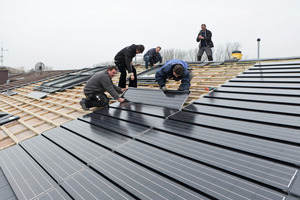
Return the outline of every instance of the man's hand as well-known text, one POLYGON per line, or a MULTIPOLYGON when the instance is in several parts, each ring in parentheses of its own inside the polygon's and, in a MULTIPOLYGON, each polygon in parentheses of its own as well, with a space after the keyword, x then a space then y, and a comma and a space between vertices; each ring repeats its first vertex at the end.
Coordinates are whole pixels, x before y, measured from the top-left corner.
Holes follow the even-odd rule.
POLYGON ((125 99, 123 98, 118 98, 118 102, 120 102, 120 103, 125 101, 125 99))
POLYGON ((121 92, 125 92, 127 89, 128 88, 121 88, 121 92))
POLYGON ((129 79, 134 80, 135 77, 134 76, 133 72, 129 73, 128 74, 128 78, 131 78, 129 79))

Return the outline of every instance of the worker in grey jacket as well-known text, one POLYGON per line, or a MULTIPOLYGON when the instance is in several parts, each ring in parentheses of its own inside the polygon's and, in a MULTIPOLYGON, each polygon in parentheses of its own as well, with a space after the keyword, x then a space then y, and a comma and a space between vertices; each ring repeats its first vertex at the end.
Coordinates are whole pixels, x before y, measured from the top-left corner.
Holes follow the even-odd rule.
POLYGON ((106 91, 115 99, 119 102, 124 102, 125 100, 124 98, 120 98, 118 95, 126 90, 126 88, 121 88, 113 84, 112 79, 117 73, 117 67, 115 66, 109 66, 107 70, 104 70, 96 73, 89 79, 84 88, 84 93, 86 97, 86 98, 81 99, 80 104, 84 110, 89 110, 89 108, 94 107, 101 107, 106 106, 109 104, 109 100, 105 93, 106 91))

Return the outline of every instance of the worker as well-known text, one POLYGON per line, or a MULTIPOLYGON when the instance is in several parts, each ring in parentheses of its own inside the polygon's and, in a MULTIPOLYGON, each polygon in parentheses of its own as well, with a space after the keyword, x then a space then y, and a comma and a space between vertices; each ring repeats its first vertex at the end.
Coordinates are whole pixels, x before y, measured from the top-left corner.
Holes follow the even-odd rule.
POLYGON ((136 70, 133 65, 132 62, 132 60, 136 55, 137 54, 143 53, 144 49, 145 49, 143 45, 137 45, 133 44, 130 46, 128 46, 119 51, 116 55, 114 59, 115 61, 115 63, 121 73, 118 86, 122 88, 125 88, 126 86, 126 74, 127 76, 126 70, 128 71, 129 79, 129 87, 137 87, 137 79, 136 70))
POLYGON ((84 88, 84 93, 86 97, 86 98, 81 99, 80 104, 84 110, 90 110, 91 107, 103 107, 108 105, 109 104, 109 100, 105 93, 106 91, 115 99, 119 102, 124 102, 125 100, 126 99, 122 98, 118 95, 126 90, 126 88, 121 88, 113 84, 112 79, 117 73, 117 67, 115 66, 109 66, 107 69, 96 73, 89 79, 84 88))
POLYGON ((201 61, 201 57, 205 51, 209 61, 213 61, 212 50, 210 49, 214 47, 214 45, 211 38, 212 38, 212 34, 210 30, 206 29, 206 25, 204 24, 202 24, 201 27, 201 29, 197 36, 196 41, 199 42, 199 49, 197 55, 197 60, 200 61, 201 61))
POLYGON ((148 66, 150 62, 150 67, 156 66, 154 65, 158 62, 162 63, 162 58, 159 52, 160 52, 161 48, 160 46, 155 47, 157 48, 152 48, 145 53, 143 59, 145 62, 145 68, 148 69, 148 66))
POLYGON ((181 60, 177 59, 173 59, 169 60, 156 72, 155 79, 158 83, 161 90, 165 92, 167 91, 167 88, 165 84, 167 79, 173 79, 177 81, 181 80, 181 84, 178 89, 180 91, 188 91, 190 86, 190 82, 192 78, 192 73, 188 67, 187 63, 181 60))

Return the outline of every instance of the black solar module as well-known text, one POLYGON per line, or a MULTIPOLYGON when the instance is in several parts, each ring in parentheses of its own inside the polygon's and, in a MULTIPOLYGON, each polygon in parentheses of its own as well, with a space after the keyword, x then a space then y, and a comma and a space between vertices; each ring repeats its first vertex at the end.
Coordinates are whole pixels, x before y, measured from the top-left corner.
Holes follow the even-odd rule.
MULTIPOLYGON (((91 126, 92 129, 93 128, 97 126, 103 128, 102 132, 106 132, 105 129, 120 133, 126 135, 133 137, 149 129, 149 127, 144 126, 140 125, 134 121, 129 121, 129 123, 121 120, 119 119, 104 115, 100 115, 93 113, 85 115, 79 118, 79 120, 87 123, 79 123, 81 127, 85 127, 91 126)), ((78 123, 73 122, 69 122, 62 125, 65 127, 70 126, 72 124, 76 127, 78 123)), ((127 111, 122 111, 125 112, 127 111)))
POLYGON ((236 77, 239 78, 264 78, 268 79, 275 78, 300 78, 300 73, 261 73, 259 74, 241 74, 236 77))
POLYGON ((222 87, 237 87, 242 88, 267 88, 284 89, 300 89, 300 84, 284 83, 257 83, 251 82, 253 83, 243 82, 234 82, 228 81, 228 82, 222 85, 222 87))
POLYGON ((164 120, 164 118, 159 118, 155 116, 138 113, 127 110, 124 110, 112 108, 105 107, 107 108, 100 109, 95 111, 93 114, 102 115, 104 115, 113 118, 124 120, 129 122, 133 122, 137 124, 146 126, 151 127, 160 122, 164 120))
MULTIPOLYGON (((270 130, 266 129, 268 127, 255 127, 255 124, 238 124, 239 128, 230 123, 234 121, 225 121, 221 120, 216 122, 216 118, 204 117, 198 120, 202 122, 195 126, 188 121, 187 122, 183 122, 171 120, 167 120, 161 124, 157 124, 155 128, 181 136, 222 146, 244 152, 246 153, 258 155, 265 158, 272 159, 282 162, 288 163, 297 166, 299 166, 300 155, 298 155, 299 147, 293 145, 285 144, 286 141, 299 141, 299 131, 296 129, 290 129, 275 127, 270 130), (228 124, 227 131, 223 130, 223 124, 228 124), (275 142, 271 140, 275 138, 283 142, 275 142), (279 132, 274 132, 275 128, 279 132), (262 135, 266 139, 261 138, 262 135), (294 131, 294 134, 289 133, 294 131)), ((181 119, 186 119, 183 115, 181 119)))
POLYGON ((17 200, 17 198, 13 191, 13 190, 9 184, 9 183, 6 178, 0 166, 0 199, 7 200, 5 199, 13 200, 17 200))
POLYGON ((35 199, 42 198, 42 196, 54 199, 71 199, 59 186, 58 184, 54 182, 50 176, 19 146, 17 145, 1 151, 0 152, 0 164, 1 168, 12 188, 18 199, 35 199))
POLYGON ((148 89, 130 88, 123 94, 124 98, 130 102, 139 103, 157 106, 175 109, 179 109, 181 108, 188 97, 189 93, 188 91, 180 91, 168 90, 167 92, 163 92, 159 90, 148 89))
POLYGON ((0 125, 2 125, 8 123, 12 121, 17 120, 21 117, 17 116, 15 116, 11 114, 0 112, 0 125))
POLYGON ((252 82, 269 83, 300 83, 300 79, 298 78, 270 78, 262 77, 259 77, 255 78, 234 78, 229 81, 236 82, 252 82))
POLYGON ((300 107, 295 106, 291 105, 280 104, 276 104, 256 102, 251 101, 251 100, 247 101, 237 100, 239 99, 233 100, 227 99, 207 98, 201 98, 193 102, 193 106, 188 106, 182 110, 192 109, 196 109, 196 105, 209 105, 219 107, 234 108, 238 108, 244 110, 249 110, 260 111, 270 113, 277 113, 289 115, 298 116, 300 115, 300 107))
POLYGON ((237 93, 239 94, 234 93, 214 92, 213 93, 209 93, 205 95, 205 98, 214 98, 223 99, 242 100, 250 100, 254 102, 273 103, 283 104, 290 105, 300 105, 299 97, 294 97, 286 96, 280 95, 282 96, 274 95, 265 95, 251 94, 247 94, 237 93))
POLYGON ((117 102, 115 103, 109 105, 109 106, 114 108, 131 111, 135 112, 140 113, 157 116, 160 117, 165 117, 165 118, 173 114, 179 110, 162 107, 160 107, 142 104, 129 102, 125 102, 121 103, 117 102))
MULTIPOLYGON (((54 178, 56 182, 60 183, 64 189, 76 199, 77 197, 83 199, 95 199, 99 198, 108 199, 113 196, 117 199, 125 199, 131 197, 126 193, 114 185, 104 178, 94 172, 89 168, 74 157, 50 141, 40 135, 29 140, 22 142, 21 144, 24 149, 54 178), (108 188, 105 190, 101 190, 101 188, 108 188)), ((89 151, 90 145, 81 150, 89 151)), ((76 157, 77 154, 82 156, 79 151, 75 153, 76 157)))

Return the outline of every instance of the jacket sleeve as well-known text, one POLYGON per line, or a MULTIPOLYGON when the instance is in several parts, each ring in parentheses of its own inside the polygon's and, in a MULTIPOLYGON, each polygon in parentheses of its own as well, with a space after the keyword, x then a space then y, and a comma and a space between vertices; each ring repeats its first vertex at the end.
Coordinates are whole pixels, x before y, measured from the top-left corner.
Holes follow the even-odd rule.
POLYGON ((164 86, 168 75, 168 71, 167 69, 171 67, 168 65, 173 65, 171 64, 166 65, 168 66, 164 66, 160 68, 157 72, 155 76, 155 80, 158 82, 159 86, 164 86))
POLYGON ((187 72, 183 77, 181 81, 181 84, 182 90, 187 91, 189 90, 190 84, 190 79, 189 72, 187 72))
POLYGON ((114 85, 111 80, 108 76, 107 76, 103 77, 103 78, 101 82, 102 82, 102 85, 107 92, 115 99, 118 99, 119 97, 118 93, 117 92, 114 87, 114 85))
POLYGON ((200 31, 197 36, 196 41, 199 42, 200 41, 199 36, 201 33, 200 31))
POLYGON ((116 93, 120 93, 118 94, 122 93, 121 88, 115 85, 113 85, 114 89, 118 92, 116 93))

